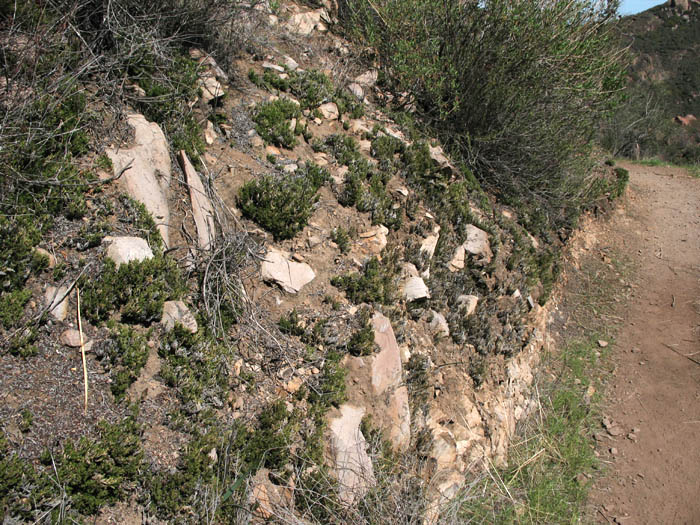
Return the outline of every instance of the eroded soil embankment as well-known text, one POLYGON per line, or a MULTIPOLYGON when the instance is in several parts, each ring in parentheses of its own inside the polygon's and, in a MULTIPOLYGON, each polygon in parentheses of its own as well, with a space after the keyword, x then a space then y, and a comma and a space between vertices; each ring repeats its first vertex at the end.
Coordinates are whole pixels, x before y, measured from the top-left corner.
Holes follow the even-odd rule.
POLYGON ((597 240, 601 245, 612 246, 635 261, 634 293, 626 311, 620 314, 623 319, 613 356, 617 370, 609 381, 607 416, 622 432, 616 436, 609 435, 599 442, 600 453, 609 464, 604 477, 597 481, 591 496, 592 512, 599 523, 631 523, 700 524, 700 374, 700 180, 687 176, 683 169, 624 165, 630 172, 630 184, 625 213, 617 214, 606 226, 607 232, 597 240))

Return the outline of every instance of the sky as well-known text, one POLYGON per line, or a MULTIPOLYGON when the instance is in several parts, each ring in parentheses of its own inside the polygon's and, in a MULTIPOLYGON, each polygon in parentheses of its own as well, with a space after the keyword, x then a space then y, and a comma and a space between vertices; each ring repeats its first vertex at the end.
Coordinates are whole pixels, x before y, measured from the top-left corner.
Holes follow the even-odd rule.
POLYGON ((646 10, 654 6, 665 3, 665 2, 657 0, 622 0, 621 5, 619 10, 621 15, 628 15, 638 13, 646 10))

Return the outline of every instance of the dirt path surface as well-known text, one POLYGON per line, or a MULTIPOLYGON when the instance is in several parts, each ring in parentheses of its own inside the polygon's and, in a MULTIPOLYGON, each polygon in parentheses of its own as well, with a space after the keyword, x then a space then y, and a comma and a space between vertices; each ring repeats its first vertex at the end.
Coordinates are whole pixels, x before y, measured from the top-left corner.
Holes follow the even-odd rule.
POLYGON ((595 520, 600 523, 647 524, 700 524, 700 180, 688 177, 682 169, 633 165, 624 165, 631 173, 625 213, 617 213, 606 226, 606 234, 598 239, 599 244, 610 245, 636 262, 632 296, 627 311, 619 314, 623 319, 613 353, 615 372, 609 383, 604 436, 599 442, 599 452, 609 465, 602 479, 596 482, 591 495, 595 520))

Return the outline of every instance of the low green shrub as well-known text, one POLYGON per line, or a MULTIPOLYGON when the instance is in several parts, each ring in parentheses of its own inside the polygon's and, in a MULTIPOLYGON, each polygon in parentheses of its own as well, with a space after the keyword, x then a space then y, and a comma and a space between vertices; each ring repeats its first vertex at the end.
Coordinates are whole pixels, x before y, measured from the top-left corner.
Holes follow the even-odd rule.
POLYGON ((375 346, 375 340, 374 329, 370 322, 370 311, 366 308, 362 308, 358 315, 357 323, 360 327, 357 331, 353 332, 346 346, 348 353, 354 356, 367 356, 373 353, 375 346))
POLYGON ((157 253, 153 258, 121 264, 118 269, 112 259, 107 259, 101 272, 97 277, 85 278, 81 279, 83 313, 88 320, 95 322, 104 321, 112 314, 117 312, 121 314, 121 320, 128 323, 143 323, 147 324, 160 319, 164 301, 178 299, 184 291, 184 283, 179 269, 173 259, 157 253))
POLYGON ((136 331, 131 327, 112 323, 110 326, 111 336, 108 342, 107 354, 111 363, 110 374, 112 381, 110 386, 112 393, 117 401, 123 399, 128 388, 138 377, 147 360, 149 351, 147 344, 149 334, 142 334, 136 331))
POLYGON ((381 261, 375 256, 366 262, 361 273, 353 273, 334 277, 330 280, 332 285, 345 291, 348 299, 357 304, 363 303, 378 303, 386 305, 392 304, 396 300, 398 270, 396 257, 387 254, 381 261))
POLYGON ((23 317, 25 305, 28 303, 31 297, 31 291, 28 289, 19 289, 0 295, 0 323, 6 330, 17 326, 23 317))
POLYGON ((301 112, 299 106, 289 99, 281 98, 271 102, 265 102, 257 106, 253 116, 253 120, 256 124, 256 131, 265 141, 274 145, 290 149, 297 145, 297 130, 291 127, 291 120, 301 118, 301 112))
POLYGON ((278 323, 279 328, 281 332, 285 334, 299 337, 305 334, 305 330, 301 325, 299 316, 295 308, 287 315, 282 315, 278 323))
POLYGON ((165 361, 160 372, 160 376, 168 386, 176 389, 178 397, 184 406, 184 410, 189 414, 198 412, 203 405, 221 409, 230 378, 230 362, 233 358, 235 347, 213 340, 201 331, 193 335, 179 324, 162 338, 158 353, 165 361))
POLYGON ((336 243, 339 249, 342 254, 346 254, 350 248, 350 236, 347 230, 340 226, 331 230, 331 240, 336 243))
POLYGON ((329 178, 328 172, 312 163, 308 163, 293 174, 288 175, 268 174, 247 183, 240 189, 238 196, 238 204, 243 214, 273 234, 275 240, 282 240, 292 238, 306 226, 318 199, 317 193, 320 188, 329 178))
POLYGON ((112 424, 102 421, 98 426, 99 437, 95 439, 82 436, 77 442, 70 441, 66 442, 61 453, 52 456, 46 451, 42 456, 42 462, 48 466, 55 465, 58 480, 72 500, 73 507, 81 513, 87 515, 95 514, 102 506, 114 503, 124 498, 130 486, 137 485, 143 466, 143 453, 140 442, 140 428, 133 415, 116 424, 112 424))

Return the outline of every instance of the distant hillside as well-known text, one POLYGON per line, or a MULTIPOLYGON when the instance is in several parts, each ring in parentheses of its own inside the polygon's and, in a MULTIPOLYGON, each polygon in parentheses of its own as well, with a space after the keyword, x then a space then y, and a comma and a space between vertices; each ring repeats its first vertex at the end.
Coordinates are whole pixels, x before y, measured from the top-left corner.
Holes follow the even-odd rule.
POLYGON ((672 1, 635 15, 625 17, 620 20, 620 27, 625 39, 629 39, 632 51, 635 56, 631 72, 633 82, 647 85, 660 95, 668 112, 677 115, 690 113, 700 116, 700 3, 696 0, 672 1))

